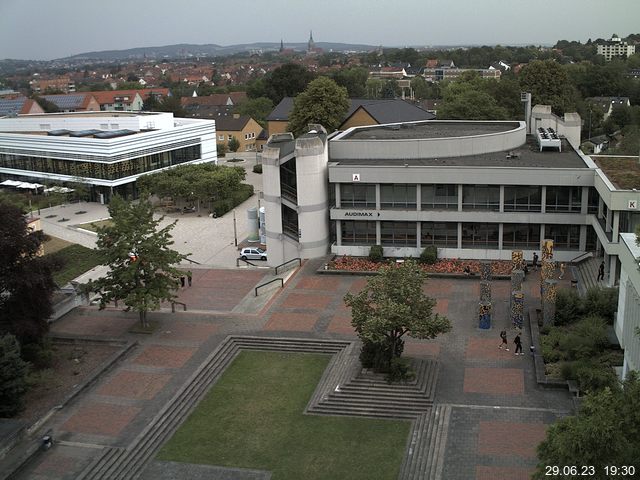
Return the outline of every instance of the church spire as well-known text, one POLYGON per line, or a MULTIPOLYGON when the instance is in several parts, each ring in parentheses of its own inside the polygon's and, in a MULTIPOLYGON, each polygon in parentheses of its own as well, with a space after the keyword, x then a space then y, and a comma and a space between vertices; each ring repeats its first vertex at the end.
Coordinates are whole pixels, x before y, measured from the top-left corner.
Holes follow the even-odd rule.
POLYGON ((284 49, 283 40, 281 39, 280 47, 279 52, 282 53, 284 49))
POLYGON ((310 30, 310 35, 308 43, 308 52, 313 52, 315 49, 315 43, 313 39, 312 30, 310 30))

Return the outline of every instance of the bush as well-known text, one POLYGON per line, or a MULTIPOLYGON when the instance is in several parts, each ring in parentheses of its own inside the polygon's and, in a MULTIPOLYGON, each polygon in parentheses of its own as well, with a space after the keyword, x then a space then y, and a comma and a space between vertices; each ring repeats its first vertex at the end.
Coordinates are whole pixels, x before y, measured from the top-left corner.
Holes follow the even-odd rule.
POLYGON ((556 306, 555 325, 567 325, 572 324, 580 318, 583 312, 583 303, 576 289, 561 289, 557 291, 556 306))
POLYGON ((228 148, 226 144, 227 143, 217 143, 217 156, 220 157, 225 157, 226 153, 228 152, 228 148))
POLYGON ((568 336, 568 332, 563 329, 555 327, 551 327, 547 335, 541 335, 540 339, 543 358, 546 363, 552 363, 569 359, 566 351, 563 350, 558 346, 562 343, 566 343, 566 337, 568 336))
POLYGON ((252 196, 254 192, 254 186, 247 184, 239 184, 240 188, 232 193, 231 197, 217 200, 212 203, 212 212, 215 212, 218 217, 225 214, 252 196))
MULTIPOLYGON (((372 369, 377 372, 386 373, 390 373, 390 365, 394 359, 391 359, 391 345, 389 342, 383 343, 375 343, 368 341, 363 341, 363 343, 359 358, 363 368, 367 368, 372 369)), ((404 348, 404 342, 402 339, 398 339, 395 350, 395 357, 396 359, 400 357, 404 348)))
POLYGON ((6 335, 0 337, 0 418, 11 417, 19 413, 23 407, 23 398, 27 388, 27 384, 28 364, 21 357, 20 347, 14 335, 6 335))
POLYGON ((602 362, 598 359, 583 359, 570 362, 566 362, 561 368, 561 372, 563 379, 575 379, 581 391, 588 393, 599 391, 607 387, 614 389, 617 386, 618 380, 614 370, 608 365, 602 362))
POLYGON ((565 352, 568 358, 573 360, 592 357, 606 348, 608 344, 607 329, 606 322, 599 317, 592 316, 583 319, 576 323, 558 345, 559 350, 565 352))
POLYGON ((370 249, 369 258, 371 261, 378 262, 382 261, 384 257, 383 254, 383 247, 380 245, 373 245, 370 249))
POLYGON ((253 170, 254 173, 262 174, 263 170, 262 168, 262 164, 257 164, 255 165, 254 165, 252 170, 253 170))
POLYGON ((47 339, 43 339, 41 343, 27 343, 22 346, 22 359, 33 365, 34 368, 38 370, 48 368, 52 365, 53 357, 53 352, 50 341, 47 339))
POLYGON ((420 263, 429 264, 436 264, 438 257, 437 246, 431 245, 425 248, 422 252, 420 256, 420 263))
POLYGON ((387 382, 390 383, 409 382, 415 379, 415 373, 411 367, 410 363, 407 359, 397 358, 393 358, 390 365, 389 370, 386 376, 387 382))
POLYGON ((583 311, 593 315, 601 317, 606 320, 608 324, 613 324, 614 319, 614 315, 617 310, 618 294, 618 288, 604 288, 592 287, 587 292, 584 302, 583 311))

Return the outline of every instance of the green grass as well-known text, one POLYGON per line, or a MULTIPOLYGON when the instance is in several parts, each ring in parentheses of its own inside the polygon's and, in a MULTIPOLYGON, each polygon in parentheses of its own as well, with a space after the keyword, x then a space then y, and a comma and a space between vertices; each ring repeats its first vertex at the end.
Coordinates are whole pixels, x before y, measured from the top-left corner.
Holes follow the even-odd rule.
POLYGON ((112 226, 114 222, 110 219, 104 219, 106 220, 102 220, 76 225, 80 228, 87 230, 92 231, 97 233, 98 229, 98 227, 108 226, 112 226))
POLYGON ((53 276, 56 283, 60 287, 82 274, 93 268, 101 263, 100 255, 95 251, 86 247, 77 244, 73 244, 57 251, 51 254, 61 266, 59 270, 55 272, 53 276))
POLYGON ((309 415, 304 415, 303 411, 331 357, 319 355, 245 351, 240 353, 218 382, 160 452, 158 456, 160 460, 266 470, 273 471, 273 480, 291 480, 346 479, 353 480, 396 479, 401 466, 411 422, 403 421, 309 415))

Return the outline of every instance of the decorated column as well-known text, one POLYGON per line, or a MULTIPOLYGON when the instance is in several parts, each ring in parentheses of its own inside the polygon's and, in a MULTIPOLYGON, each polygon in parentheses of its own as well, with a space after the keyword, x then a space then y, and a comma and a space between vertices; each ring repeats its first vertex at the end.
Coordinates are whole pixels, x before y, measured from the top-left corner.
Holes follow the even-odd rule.
POLYGON ((556 294, 557 280, 552 279, 545 280, 543 303, 543 323, 545 326, 549 325, 553 325, 555 320, 556 306, 556 294))
POLYGON ((482 302, 482 300, 479 304, 479 329, 489 329, 491 326, 491 313, 492 307, 490 302, 482 302))
POLYGON ((519 270, 524 270, 524 258, 523 251, 519 250, 516 250, 512 251, 512 262, 511 269, 512 271, 519 270))
POLYGON ((516 291, 511 291, 511 320, 512 326, 520 329, 523 327, 524 317, 524 293, 520 290, 516 291))

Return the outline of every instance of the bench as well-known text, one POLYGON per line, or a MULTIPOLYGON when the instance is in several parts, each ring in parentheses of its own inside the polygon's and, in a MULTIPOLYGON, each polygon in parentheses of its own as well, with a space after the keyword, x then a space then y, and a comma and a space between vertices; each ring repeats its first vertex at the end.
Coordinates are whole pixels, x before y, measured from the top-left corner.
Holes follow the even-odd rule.
POLYGON ((567 384, 569 391, 577 397, 580 397, 580 390, 576 381, 574 380, 567 380, 567 384))

